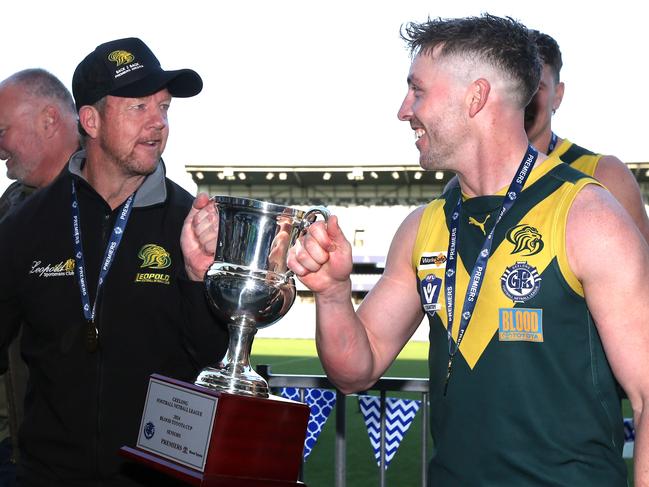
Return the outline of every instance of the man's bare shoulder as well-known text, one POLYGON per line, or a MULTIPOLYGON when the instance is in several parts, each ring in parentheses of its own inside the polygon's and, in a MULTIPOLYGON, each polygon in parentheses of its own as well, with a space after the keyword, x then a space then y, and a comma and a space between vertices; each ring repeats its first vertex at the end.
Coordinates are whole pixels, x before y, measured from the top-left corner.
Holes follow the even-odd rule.
POLYGON ((427 205, 423 205, 416 208, 407 215, 402 224, 402 226, 405 225, 418 227, 422 217, 427 205))
POLYGON ((416 208, 407 215, 400 225, 395 234, 393 240, 393 246, 400 242, 402 243, 404 239, 408 240, 412 239, 413 243, 424 212, 427 206, 421 206, 416 208))
POLYGON ((410 269, 410 261, 421 220, 427 206, 419 206, 409 213, 400 225, 393 237, 391 245, 388 254, 385 273, 390 273, 399 270, 410 269))
POLYGON ((602 155, 597 164, 597 167, 594 176, 606 186, 618 184, 620 183, 619 178, 622 177, 624 182, 625 181, 634 185, 638 185, 633 175, 627 165, 617 157, 613 155, 602 155))
POLYGON ((606 185, 588 184, 581 189, 576 196, 570 211, 574 215, 581 217, 591 217, 596 220, 601 220, 605 218, 616 220, 622 220, 626 223, 632 223, 632 221, 616 196, 613 192, 609 191, 606 185))
MULTIPOLYGON (((619 249, 624 248, 625 239, 632 239, 631 234, 637 233, 636 226, 630 216, 611 193, 601 186, 593 184, 588 184, 579 191, 570 209, 567 225, 566 243, 569 250, 569 255, 575 256, 570 262, 575 263, 583 260, 592 262, 591 255, 605 255, 613 249, 619 249)), ((573 269, 579 278, 578 263, 573 269)))
POLYGON ((615 156, 609 155, 601 157, 596 170, 594 176, 606 187, 629 214, 644 237, 649 243, 649 221, 640 189, 637 181, 634 175, 625 163, 615 156))

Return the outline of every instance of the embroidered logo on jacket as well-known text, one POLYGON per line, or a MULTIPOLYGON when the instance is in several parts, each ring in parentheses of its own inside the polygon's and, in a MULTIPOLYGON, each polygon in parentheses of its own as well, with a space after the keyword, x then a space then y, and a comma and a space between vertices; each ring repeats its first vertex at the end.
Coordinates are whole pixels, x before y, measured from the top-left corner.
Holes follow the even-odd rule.
POLYGON ((28 274, 34 274, 44 278, 68 276, 74 276, 75 264, 74 259, 70 258, 65 261, 62 261, 56 264, 44 264, 40 260, 32 262, 32 266, 28 274))
POLYGON ((526 224, 522 224, 513 227, 508 230, 505 236, 507 240, 515 246, 511 253, 512 254, 527 252, 521 255, 528 256, 538 254, 544 247, 544 243, 542 240, 542 236, 536 228, 526 224))
POLYGON ((138 253, 138 257, 143 261, 140 267, 142 268, 159 269, 165 269, 171 265, 171 261, 170 254, 161 246, 154 244, 147 244, 142 247, 138 253))
POLYGON ((506 296, 515 302, 522 303, 534 297, 539 292, 541 284, 541 279, 536 268, 527 264, 527 262, 517 262, 512 266, 506 268, 501 278, 501 288, 506 296))
MULTIPOLYGON (((138 256, 142 261, 140 268, 155 270, 160 270, 168 268, 171 264, 171 258, 169 253, 162 247, 156 244, 145 244, 138 253, 138 256)), ((170 275, 166 273, 148 272, 136 273, 135 282, 143 282, 165 284, 170 284, 170 275)))

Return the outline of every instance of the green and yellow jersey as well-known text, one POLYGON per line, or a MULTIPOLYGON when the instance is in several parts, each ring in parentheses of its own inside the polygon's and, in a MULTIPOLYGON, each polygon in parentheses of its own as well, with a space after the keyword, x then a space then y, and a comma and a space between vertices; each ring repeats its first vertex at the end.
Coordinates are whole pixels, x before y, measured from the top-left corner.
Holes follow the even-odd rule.
MULTIPOLYGON (((419 227, 412 258, 423 307, 430 321, 430 405, 434 455, 430 464, 430 484, 436 487, 455 486, 571 486, 607 487, 626 486, 626 467, 622 458, 623 422, 615 381, 584 298, 583 289, 568 264, 565 246, 565 233, 568 210, 581 188, 597 182, 552 156, 534 169, 512 209, 499 222, 476 306, 455 360, 446 396, 443 392, 448 362, 447 318, 444 283, 449 235, 449 221, 461 189, 456 185, 426 207, 419 227)), ((506 190, 497 195, 465 199, 460 214, 453 337, 457 339, 459 319, 474 262, 497 217, 506 190)), ((601 265, 612 265, 606 256, 591 256, 601 265)))
POLYGON ((559 157, 562 161, 580 171, 590 176, 594 176, 599 161, 603 156, 600 154, 596 154, 580 146, 571 142, 567 139, 563 139, 561 143, 551 152, 551 155, 559 157))

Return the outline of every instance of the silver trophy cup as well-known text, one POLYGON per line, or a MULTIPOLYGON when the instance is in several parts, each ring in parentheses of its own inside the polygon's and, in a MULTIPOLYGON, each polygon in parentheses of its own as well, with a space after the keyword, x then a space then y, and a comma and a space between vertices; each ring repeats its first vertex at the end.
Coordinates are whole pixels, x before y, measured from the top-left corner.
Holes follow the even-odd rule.
POLYGON ((200 373, 195 383, 200 386, 232 393, 260 397, 268 397, 268 383, 252 369, 249 362, 252 343, 257 329, 266 327, 276 322, 288 312, 296 297, 295 283, 287 264, 288 251, 298 238, 320 214, 326 220, 330 214, 324 207, 315 207, 306 211, 250 199, 226 196, 214 196, 212 200, 218 212, 219 228, 214 262, 208 270, 204 279, 208 294, 220 320, 227 323, 230 336, 228 349, 225 359, 216 367, 208 367, 200 373))

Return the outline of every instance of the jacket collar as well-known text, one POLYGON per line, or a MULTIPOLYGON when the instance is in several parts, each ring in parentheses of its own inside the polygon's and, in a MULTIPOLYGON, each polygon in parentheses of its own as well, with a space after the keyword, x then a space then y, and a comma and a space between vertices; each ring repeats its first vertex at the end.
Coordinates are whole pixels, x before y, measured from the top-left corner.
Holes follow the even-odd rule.
MULTIPOLYGON (((161 158, 155 170, 155 171, 147 176, 142 184, 136 192, 133 207, 145 207, 163 203, 167 197, 167 193, 165 181, 165 169, 163 160, 161 158)), ((79 178, 85 180, 81 170, 86 160, 86 154, 85 150, 80 150, 71 156, 68 167, 70 173, 79 178)))

